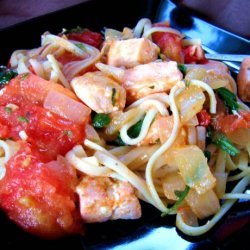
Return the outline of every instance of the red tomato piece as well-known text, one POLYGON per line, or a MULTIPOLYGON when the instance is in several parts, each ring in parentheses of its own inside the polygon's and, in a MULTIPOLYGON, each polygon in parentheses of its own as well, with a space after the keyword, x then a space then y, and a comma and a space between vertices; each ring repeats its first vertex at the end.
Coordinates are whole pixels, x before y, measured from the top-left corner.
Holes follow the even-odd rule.
POLYGON ((74 61, 78 61, 82 60, 82 58, 70 52, 66 51, 64 53, 57 57, 56 56, 57 61, 58 61, 62 64, 64 65, 70 62, 74 61))
POLYGON ((0 105, 5 105, 9 103, 13 103, 19 105, 23 103, 43 104, 44 101, 49 91, 53 90, 60 93, 65 95, 75 100, 79 100, 78 99, 73 92, 56 83, 45 80, 33 74, 23 74, 19 75, 11 80, 1 91, 0 96, 0 105))
POLYGON ((6 163, 6 175, 0 182, 0 206, 7 214, 9 218, 28 232, 46 238, 56 238, 68 234, 80 233, 82 231, 79 212, 75 204, 76 201, 74 192, 77 184, 77 179, 75 171, 66 161, 62 156, 55 161, 47 163, 42 163, 36 153, 36 150, 27 143, 21 143, 21 149, 6 163))
POLYGON ((206 127, 210 124, 211 120, 211 117, 205 109, 201 110, 197 115, 198 121, 199 121, 199 125, 202 126, 206 127))
MULTIPOLYGON (((171 60, 176 61, 179 63, 183 63, 184 62, 183 57, 181 39, 181 37, 177 35, 172 33, 162 32, 154 32, 152 36, 153 42, 157 44, 160 48, 162 53, 168 58, 171 60)), ((169 27, 168 23, 156 23, 158 24, 154 24, 154 26, 159 27, 169 27)))
POLYGON ((85 137, 85 124, 78 124, 63 118, 39 106, 27 104, 28 105, 20 106, 16 111, 6 112, 6 107, 0 106, 0 123, 1 127, 4 126, 3 133, 0 129, 0 136, 5 139, 12 138, 15 140, 20 140, 19 131, 25 131, 28 137, 27 140, 29 142, 38 149, 42 156, 43 161, 55 160, 58 154, 64 155, 76 145, 82 142, 85 137))
POLYGON ((77 41, 82 42, 88 44, 97 48, 101 45, 102 41, 102 35, 100 33, 89 31, 91 30, 85 29, 81 32, 74 32, 67 34, 68 39, 77 41))
POLYGON ((190 45, 192 46, 187 46, 183 48, 184 58, 184 62, 188 64, 192 64, 197 63, 202 64, 207 62, 208 61, 205 57, 204 51, 200 45, 190 45))
POLYGON ((214 119, 212 124, 215 129, 218 130, 219 130, 225 133, 230 133, 240 128, 250 128, 250 112, 245 111, 241 111, 240 110, 239 115, 224 115, 222 114, 215 117, 217 118, 214 119))

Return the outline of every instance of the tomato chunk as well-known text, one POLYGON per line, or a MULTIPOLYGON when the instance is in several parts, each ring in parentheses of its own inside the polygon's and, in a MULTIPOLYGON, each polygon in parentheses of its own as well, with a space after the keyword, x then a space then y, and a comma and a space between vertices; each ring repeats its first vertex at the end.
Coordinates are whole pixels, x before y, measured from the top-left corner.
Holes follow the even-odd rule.
POLYGON ((218 130, 219 130, 225 133, 230 133, 240 128, 250 128, 250 112, 245 111, 241 110, 243 111, 239 111, 239 115, 224 115, 222 114, 215 117, 217 118, 214 119, 212 124, 215 129, 218 130))
POLYGON ((74 61, 78 61, 82 60, 82 58, 70 52, 66 51, 64 53, 56 57, 57 61, 58 61, 62 64, 64 65, 70 62, 74 61))
POLYGON ((202 126, 206 127, 210 124, 211 120, 211 115, 209 114, 208 113, 205 109, 201 110, 197 115, 198 121, 199 121, 199 125, 202 126))
POLYGON ((84 139, 85 135, 85 124, 78 124, 63 118, 58 115, 46 110, 42 107, 28 104, 20 107, 14 111, 6 112, 6 107, 0 106, 0 125, 5 127, 2 133, 0 129, 0 136, 4 139, 11 138, 15 140, 20 140, 20 131, 25 131, 28 137, 26 142, 29 142, 38 149, 41 154, 44 161, 49 161, 55 159, 58 154, 64 155, 77 144, 81 143, 84 139))
MULTIPOLYGON (((154 42, 160 47, 161 51, 165 56, 171 60, 176 61, 179 63, 183 63, 183 56, 182 49, 181 38, 179 35, 171 33, 165 32, 154 32, 152 36, 153 42, 154 42)), ((156 27, 169 27, 168 23, 158 23, 153 25, 156 27)))
POLYGON ((199 45, 191 45, 183 48, 184 58, 184 62, 188 64, 193 64, 197 63, 199 64, 203 64, 209 61, 205 58, 205 54, 201 46, 199 45))
POLYGON ((0 182, 0 207, 8 214, 9 218, 28 232, 46 238, 56 238, 68 234, 80 233, 82 229, 80 219, 79 212, 76 207, 74 191, 77 183, 77 178, 74 169, 68 164, 64 158, 59 156, 57 160, 46 163, 42 163, 36 153, 36 149, 31 146, 27 143, 22 143, 21 148, 6 164, 6 175, 0 182))
POLYGON ((102 35, 100 33, 89 31, 91 30, 85 29, 81 32, 74 32, 67 34, 68 39, 77 41, 82 42, 88 44, 97 48, 101 45, 102 41, 102 35))

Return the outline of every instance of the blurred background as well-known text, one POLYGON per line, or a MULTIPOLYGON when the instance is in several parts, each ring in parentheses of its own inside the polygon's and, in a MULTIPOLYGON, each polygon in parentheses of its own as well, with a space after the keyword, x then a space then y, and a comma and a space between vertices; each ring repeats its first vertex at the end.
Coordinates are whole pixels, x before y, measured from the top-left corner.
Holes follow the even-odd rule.
MULTIPOLYGON (((204 19, 222 28, 247 38, 250 38, 250 31, 249 27, 250 23, 250 17, 249 13, 250 7, 250 0, 178 0, 172 1, 189 8, 204 19)), ((7 27, 26 20, 62 9, 84 2, 92 0, 39 0, 41 1, 33 0, 0 0, 0 29, 7 27)), ((102 2, 106 0, 98 0, 102 2)))

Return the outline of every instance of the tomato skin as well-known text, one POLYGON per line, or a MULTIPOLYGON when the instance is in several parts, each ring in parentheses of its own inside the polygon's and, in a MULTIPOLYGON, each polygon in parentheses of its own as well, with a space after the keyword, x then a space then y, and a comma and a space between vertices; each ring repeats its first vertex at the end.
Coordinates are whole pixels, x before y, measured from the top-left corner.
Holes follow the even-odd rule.
POLYGON ((77 41, 82 42, 97 48, 101 45, 102 41, 102 35, 100 33, 89 31, 91 30, 85 29, 81 32, 74 32, 67 34, 68 39, 77 41))
POLYGON ((239 111, 239 115, 232 115, 234 114, 227 115, 223 115, 223 114, 216 116, 212 123, 213 127, 217 130, 219 130, 225 133, 230 133, 240 128, 250 128, 250 112, 244 111, 239 111))
POLYGON ((199 123, 200 126, 208 127, 208 126, 211 122, 211 115, 209 114, 208 113, 205 109, 201 110, 197 115, 197 116, 199 123))
POLYGON ((75 171, 66 161, 63 157, 58 157, 57 161, 53 161, 48 163, 42 163, 36 153, 36 149, 27 143, 21 142, 21 149, 6 163, 6 175, 0 182, 0 206, 8 215, 13 221, 29 232, 45 238, 57 238, 67 234, 81 233, 81 227, 80 216, 75 204, 75 198, 74 191, 77 183, 77 179, 75 171))
MULTIPOLYGON (((152 36, 153 42, 157 44, 160 48, 162 53, 168 58, 171 60, 176 61, 179 63, 183 63, 183 57, 181 41, 181 37, 175 34, 164 32, 156 32, 152 34, 152 36)), ((156 23, 158 24, 154 24, 154 27, 169 27, 168 23, 156 23)))

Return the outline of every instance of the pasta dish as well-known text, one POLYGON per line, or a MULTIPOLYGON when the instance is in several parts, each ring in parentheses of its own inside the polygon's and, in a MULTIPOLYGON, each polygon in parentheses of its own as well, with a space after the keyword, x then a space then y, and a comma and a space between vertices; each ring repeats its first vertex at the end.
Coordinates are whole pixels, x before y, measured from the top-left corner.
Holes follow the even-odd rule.
POLYGON ((106 28, 100 33, 78 27, 71 30, 63 29, 62 33, 56 35, 46 32, 41 36, 41 47, 27 50, 17 50, 12 53, 8 65, 0 67, 0 207, 11 220, 28 232, 46 238, 57 238, 65 235, 82 233, 84 224, 120 219, 139 219, 142 212, 140 200, 150 204, 159 211, 159 216, 176 216, 176 225, 184 234, 196 236, 206 233, 214 226, 238 199, 249 199, 250 195, 245 192, 250 182, 249 158, 250 154, 250 114, 248 106, 243 103, 250 100, 250 83, 248 73, 250 66, 250 60, 244 60, 236 83, 224 63, 207 60, 199 39, 188 39, 178 31, 170 27, 168 22, 152 24, 150 20, 145 18, 140 20, 133 29, 125 27, 122 31, 106 28))

